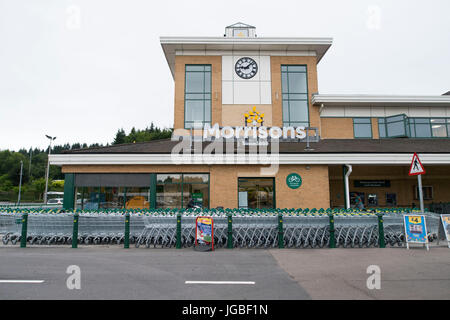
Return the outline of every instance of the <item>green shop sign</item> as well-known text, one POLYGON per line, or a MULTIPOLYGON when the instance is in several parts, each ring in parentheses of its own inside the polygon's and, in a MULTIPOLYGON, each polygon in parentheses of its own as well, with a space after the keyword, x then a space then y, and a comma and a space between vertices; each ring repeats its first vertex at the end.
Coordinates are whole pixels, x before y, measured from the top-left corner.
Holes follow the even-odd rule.
POLYGON ((292 189, 296 189, 300 187, 302 184, 302 180, 301 176, 296 173, 292 173, 288 175, 286 179, 287 186, 292 189))

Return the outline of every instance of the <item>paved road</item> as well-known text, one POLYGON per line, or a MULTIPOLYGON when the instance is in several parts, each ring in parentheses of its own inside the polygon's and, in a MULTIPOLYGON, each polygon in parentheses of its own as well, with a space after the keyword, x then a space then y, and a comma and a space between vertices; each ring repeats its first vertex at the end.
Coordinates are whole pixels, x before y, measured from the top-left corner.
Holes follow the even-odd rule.
POLYGON ((116 246, 89 246, 76 249, 57 247, 35 247, 22 249, 17 247, 0 247, 0 300, 7 299, 216 299, 220 300, 235 299, 397 299, 450 299, 450 249, 433 247, 429 252, 420 248, 409 250, 402 248, 370 249, 269 249, 220 249, 214 252, 196 252, 191 249, 159 249, 133 248, 126 250, 116 246), (366 270, 369 265, 378 265, 381 269, 381 290, 369 290, 366 286, 367 275, 366 270), (78 265, 81 270, 81 290, 69 290, 66 286, 67 277, 66 270, 69 265, 78 265), (185 281, 237 281, 254 282, 254 284, 186 284, 185 281), (40 284, 20 283, 1 283, 1 280, 45 280, 40 284))
POLYGON ((309 299, 307 292, 283 270, 278 265, 276 261, 267 250, 230 250, 224 249, 211 252, 197 252, 192 249, 133 249, 126 250, 119 247, 92 247, 66 248, 0 248, 0 279, 13 279, 46 280, 41 284, 0 284, 0 300, 5 299, 309 299), (65 273, 68 265, 78 265, 81 270, 81 290, 67 290, 66 280, 69 275, 65 273), (198 280, 219 281, 253 281, 254 285, 240 284, 236 285, 230 284, 223 285, 185 284, 185 281, 200 281, 198 280))

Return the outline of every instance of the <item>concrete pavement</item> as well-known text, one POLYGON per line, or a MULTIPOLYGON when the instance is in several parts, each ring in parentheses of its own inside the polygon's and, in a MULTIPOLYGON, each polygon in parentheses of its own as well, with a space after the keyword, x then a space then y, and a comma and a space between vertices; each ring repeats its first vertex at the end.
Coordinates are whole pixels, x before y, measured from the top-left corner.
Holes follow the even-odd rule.
POLYGON ((450 299, 450 249, 443 247, 434 247, 428 252, 420 247, 408 250, 404 248, 330 249, 219 249, 213 252, 197 252, 192 249, 163 249, 131 248, 126 250, 119 246, 81 246, 77 249, 66 247, 33 247, 23 248, 2 246, 0 250, 0 280, 44 280, 43 283, 0 283, 0 300, 9 299, 203 299, 223 300, 232 299, 242 300, 247 299, 263 300, 272 299, 450 299), (81 290, 69 290, 66 285, 67 277, 66 270, 69 265, 78 265, 81 271, 81 290), (381 270, 381 289, 367 290, 366 281, 369 276, 366 272, 368 265, 378 265, 381 270), (186 281, 237 281, 254 282, 254 284, 186 284, 186 281))

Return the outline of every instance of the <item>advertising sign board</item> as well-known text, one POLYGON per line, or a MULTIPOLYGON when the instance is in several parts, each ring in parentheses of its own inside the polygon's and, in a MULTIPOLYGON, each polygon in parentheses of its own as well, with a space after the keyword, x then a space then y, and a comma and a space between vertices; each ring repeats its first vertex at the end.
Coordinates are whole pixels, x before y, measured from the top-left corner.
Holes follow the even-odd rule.
POLYGON ((450 247, 450 214, 443 214, 442 213, 441 218, 442 225, 447 242, 449 249, 450 247))
POLYGON ((409 249, 409 243, 416 243, 423 244, 429 251, 429 247, 427 234, 425 216, 423 215, 404 215, 404 220, 405 234, 407 249, 409 249))
POLYGON ((214 250, 214 223, 211 217, 200 216, 196 218, 196 223, 195 246, 196 248, 200 248, 205 251, 214 250))

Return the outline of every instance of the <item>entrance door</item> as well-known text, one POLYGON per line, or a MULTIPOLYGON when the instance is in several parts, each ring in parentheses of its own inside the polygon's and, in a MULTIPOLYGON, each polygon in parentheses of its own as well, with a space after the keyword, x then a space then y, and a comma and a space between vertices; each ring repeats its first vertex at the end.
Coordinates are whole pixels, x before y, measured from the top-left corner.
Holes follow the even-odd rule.
POLYGON ((255 209, 274 208, 274 178, 238 178, 238 200, 240 208, 250 208, 255 209))

